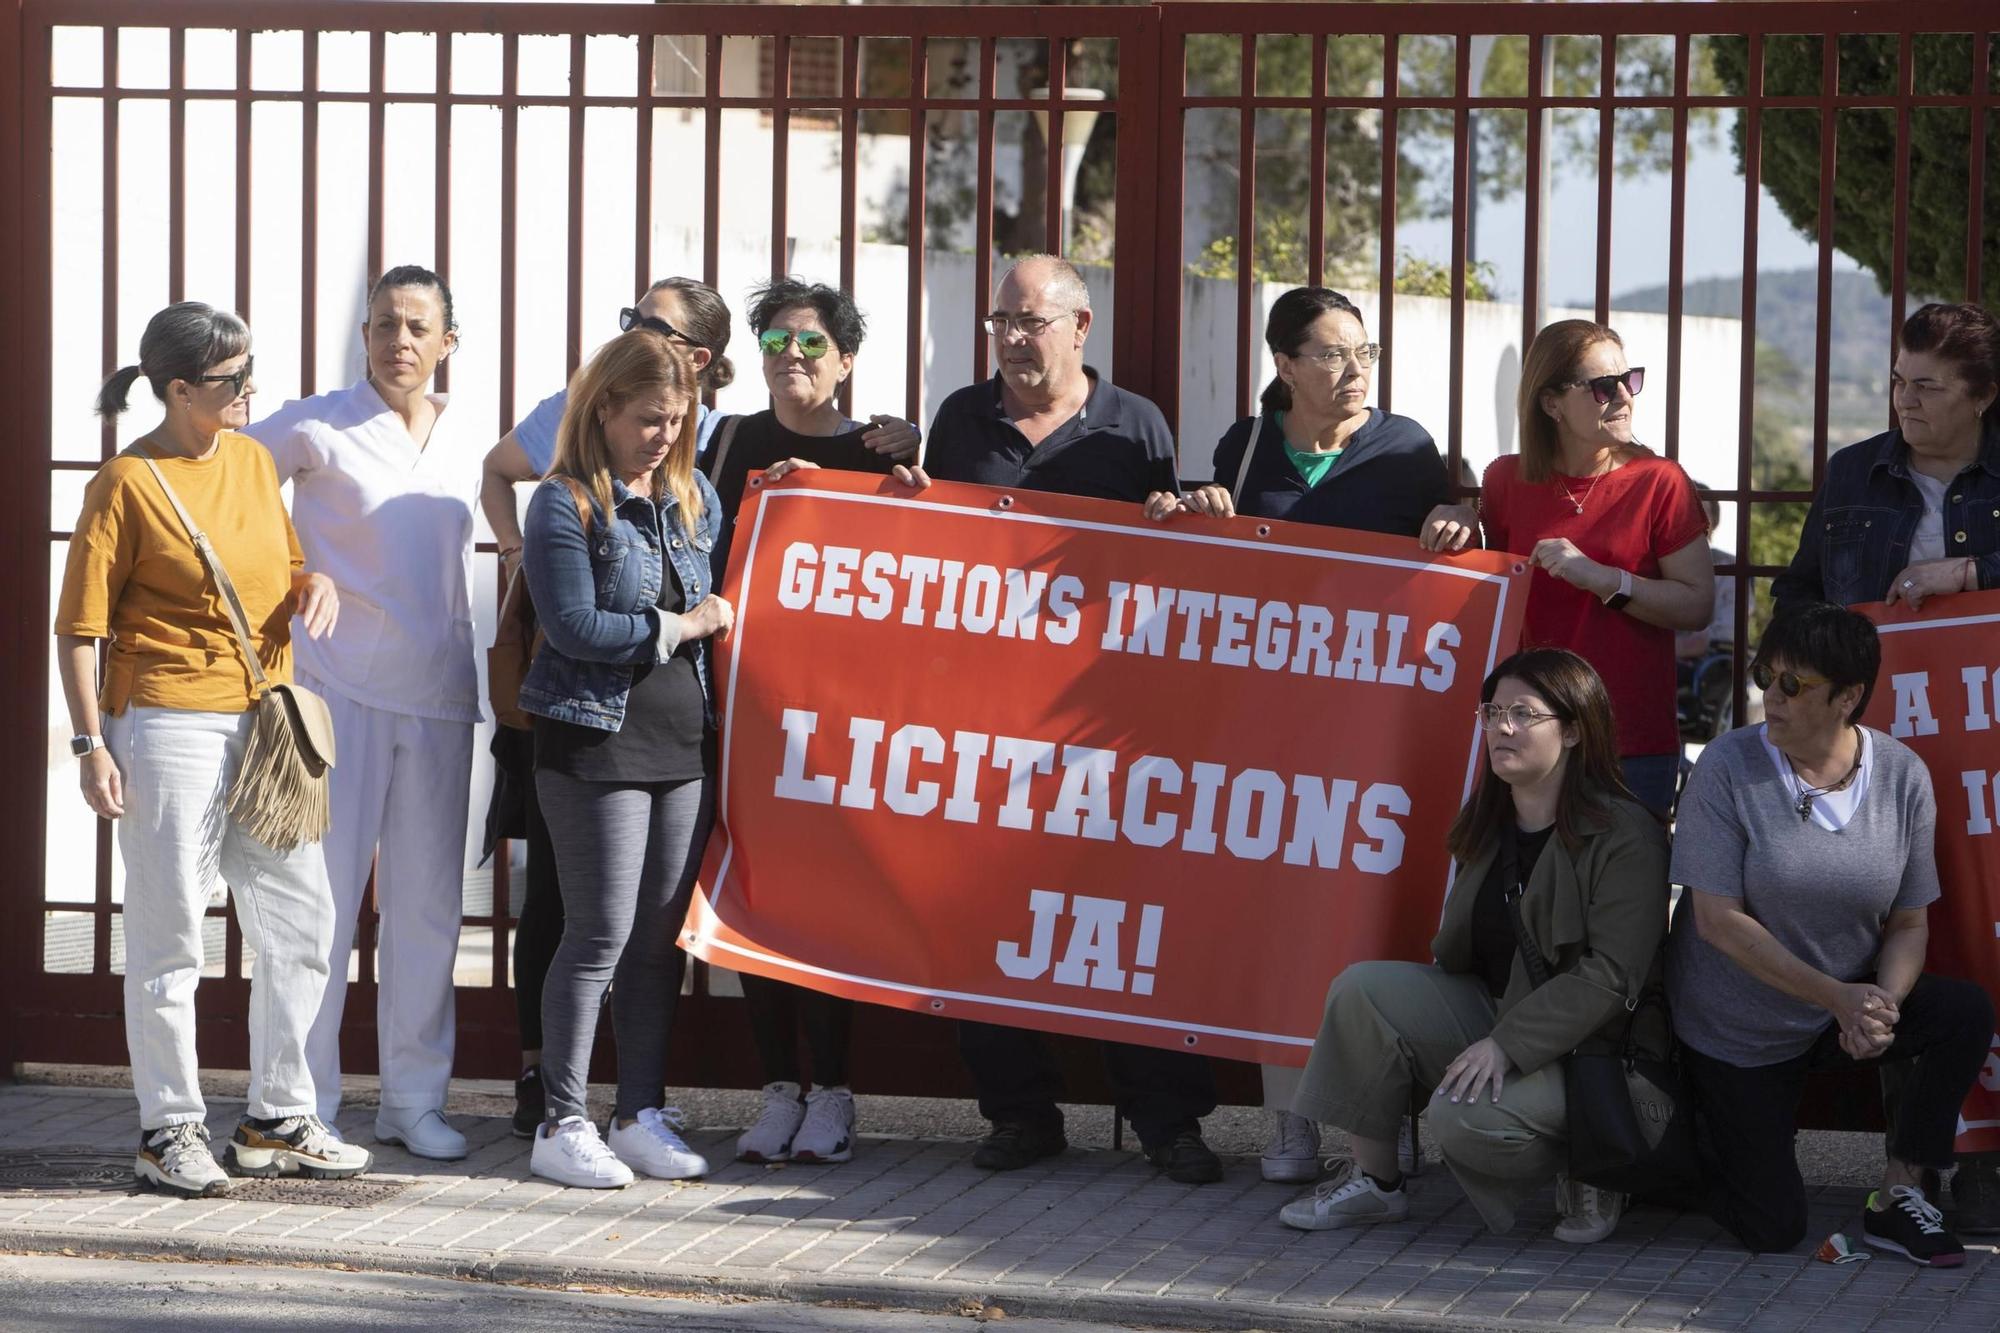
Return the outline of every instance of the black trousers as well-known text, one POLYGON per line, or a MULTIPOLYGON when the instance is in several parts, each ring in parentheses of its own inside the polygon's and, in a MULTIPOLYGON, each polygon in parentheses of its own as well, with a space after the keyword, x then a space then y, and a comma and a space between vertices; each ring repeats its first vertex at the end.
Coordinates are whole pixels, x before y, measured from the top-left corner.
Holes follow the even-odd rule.
POLYGON ((535 791, 531 773, 524 782, 527 855, 525 878, 525 894, 515 928, 513 958, 514 981, 521 1049, 540 1050, 542 1043, 542 999, 545 980, 563 934, 565 918, 552 840, 535 791))
POLYGON ((1683 1045, 1683 1065, 1696 1106, 1710 1187, 1707 1202, 1712 1216, 1752 1252, 1787 1251, 1804 1239, 1808 1223, 1805 1186, 1795 1158, 1797 1112, 1808 1075, 1818 1071, 1914 1061, 1895 1115, 1889 1155, 1910 1165, 1943 1169, 1951 1167, 1958 1113, 1985 1060, 1993 1032, 1994 1008, 1982 986, 1925 973, 1902 1002, 1893 1045, 1877 1059, 1858 1063, 1839 1048, 1839 1028, 1831 1023, 1807 1053, 1776 1064, 1750 1068, 1735 1066, 1683 1045))
MULTIPOLYGON (((1165 1146, 1183 1129, 1198 1128, 1199 1120, 1216 1109, 1217 1097, 1212 1068, 1207 1058, 1185 1052, 1106 1041, 1100 1045, 1118 1111, 1129 1120, 1144 1147, 1165 1146)), ((981 1114, 993 1122, 1020 1122, 1060 1129, 1063 1117, 1056 1103, 1063 1090, 1062 1077, 1040 1032, 962 1020, 958 1025, 959 1045, 974 1082, 981 1114)))
POLYGON ((798 1055, 798 1034, 802 1024, 813 1086, 820 1088, 845 1086, 849 1083, 848 1062, 855 1002, 785 982, 746 973, 739 974, 747 1010, 765 1081, 803 1083, 798 1055))

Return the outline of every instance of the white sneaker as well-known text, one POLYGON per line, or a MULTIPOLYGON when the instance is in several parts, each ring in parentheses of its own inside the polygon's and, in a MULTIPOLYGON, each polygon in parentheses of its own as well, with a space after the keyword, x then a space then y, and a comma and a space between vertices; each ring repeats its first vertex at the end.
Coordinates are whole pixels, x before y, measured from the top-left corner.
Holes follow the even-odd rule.
POLYGON ((763 1108, 756 1122, 739 1136, 735 1152, 739 1160, 755 1163, 781 1162, 790 1159, 794 1139, 805 1117, 806 1111, 797 1082, 777 1081, 763 1087, 763 1108))
POLYGON ((634 1182, 634 1174, 604 1143, 593 1124, 583 1116, 565 1117, 553 1126, 544 1126, 534 1137, 530 1166, 531 1173, 566 1186, 602 1189, 622 1188, 634 1182))
POLYGON ((384 1108, 379 1111, 374 1125, 377 1142, 401 1145, 414 1156, 439 1161, 457 1161, 467 1156, 468 1144, 464 1136, 450 1126, 440 1110, 427 1108, 384 1108))
POLYGON ((150 1132, 142 1131, 140 1148, 135 1161, 135 1176, 139 1180, 171 1193, 192 1197, 212 1197, 226 1193, 231 1185, 227 1174, 216 1161, 209 1147, 209 1133, 202 1122, 187 1122, 167 1126, 150 1132))
POLYGON ((231 1139, 231 1163, 233 1174, 268 1178, 296 1174, 312 1179, 342 1179, 361 1174, 372 1165, 372 1155, 358 1146, 347 1144, 331 1131, 315 1114, 264 1120, 244 1117, 231 1139))
POLYGON ((807 1096, 804 1120, 793 1141, 791 1155, 792 1161, 804 1163, 839 1163, 851 1160, 855 1118, 855 1109, 851 1090, 843 1087, 816 1088, 807 1096))
POLYGON ((1313 1193, 1299 1198, 1284 1206, 1280 1216, 1285 1224, 1301 1230, 1323 1230, 1401 1220, 1408 1216, 1407 1191, 1400 1187, 1391 1191, 1382 1190, 1349 1160, 1339 1163, 1334 1175, 1316 1187, 1313 1193))
POLYGON ((685 1126, 684 1116, 678 1108, 646 1108, 628 1125, 620 1125, 614 1120, 608 1139, 608 1148, 624 1162, 653 1178, 667 1180, 689 1179, 706 1175, 710 1169, 706 1159, 687 1145, 677 1132, 685 1126))
POLYGON ((1581 1245, 1597 1243, 1609 1237, 1616 1229, 1626 1202, 1626 1195, 1570 1180, 1566 1175, 1559 1175, 1557 1182, 1557 1205, 1560 1216, 1553 1233, 1556 1239, 1567 1243, 1581 1245))
POLYGON ((1417 1149, 1414 1115, 1404 1115, 1398 1131, 1397 1149, 1399 1169, 1407 1176, 1415 1176, 1421 1173, 1423 1160, 1417 1149))
POLYGON ((1313 1181, 1319 1174, 1319 1156, 1321 1137, 1318 1126, 1305 1118, 1279 1108, 1271 1108, 1266 1111, 1272 1132, 1261 1157, 1262 1178, 1267 1181, 1293 1183, 1313 1181))

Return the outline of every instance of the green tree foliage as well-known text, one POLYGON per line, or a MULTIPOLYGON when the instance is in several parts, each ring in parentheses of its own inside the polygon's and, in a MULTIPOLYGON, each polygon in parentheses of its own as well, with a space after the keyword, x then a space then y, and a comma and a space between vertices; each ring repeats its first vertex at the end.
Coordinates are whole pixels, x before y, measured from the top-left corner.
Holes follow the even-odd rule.
MULTIPOLYGON (((1917 298, 1964 299, 1971 127, 1966 107, 1922 107, 1910 115, 1909 222, 1906 235, 1907 289, 1917 298)), ((1832 237, 1834 246, 1874 275, 1884 292, 1892 288, 1897 130, 1893 111, 1865 109, 1839 112, 1832 237)), ((1786 219, 1807 236, 1818 235, 1822 144, 1817 114, 1787 117, 1783 132, 1763 134, 1760 177, 1786 219)), ((1818 95, 1823 77, 1823 46, 1818 36, 1771 36, 1763 43, 1765 95, 1818 95)), ((1849 34, 1838 39, 1838 83, 1843 92, 1884 93, 1895 87, 1900 38, 1889 34, 1849 34)), ((1914 40, 1915 91, 1919 94, 1965 94, 1970 82, 1972 38, 1966 34, 1919 34, 1914 40)), ((1983 301, 2000 306, 2000 147, 1989 127, 1983 203, 1983 301)), ((1751 85, 1746 38, 1717 38, 1712 45, 1717 75, 1730 95, 1743 95, 1751 85)), ((1747 125, 1739 120, 1731 134, 1740 169, 1744 160, 1747 125)), ((1988 38, 1995 68, 2000 68, 2000 34, 1988 38)))

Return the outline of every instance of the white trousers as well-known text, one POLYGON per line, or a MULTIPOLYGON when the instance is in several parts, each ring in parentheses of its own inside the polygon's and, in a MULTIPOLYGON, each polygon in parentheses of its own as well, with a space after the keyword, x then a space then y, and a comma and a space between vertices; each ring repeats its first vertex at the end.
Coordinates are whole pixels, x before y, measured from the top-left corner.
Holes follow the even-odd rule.
POLYGON ((332 828, 324 845, 335 915, 325 995, 306 1046, 322 1119, 331 1123, 341 1096, 340 1028, 359 912, 373 867, 379 923, 376 954, 378 1067, 384 1108, 442 1109, 453 1064, 455 1029, 453 974, 461 927, 464 860, 474 725, 395 713, 359 704, 306 675, 300 682, 324 697, 333 716, 336 752, 331 788, 332 828))
POLYGON ((254 713, 231 714, 133 706, 104 724, 107 746, 122 775, 125 812, 117 826, 124 867, 125 1013, 128 1047, 144 1131, 206 1118, 198 1083, 195 994, 204 960, 201 931, 205 910, 221 881, 231 886, 244 935, 254 952, 249 1009, 250 1065, 248 1115, 265 1119, 313 1112, 316 1093, 306 1057, 306 1038, 325 986, 334 911, 321 851, 311 844, 279 853, 243 832, 226 810, 226 795, 254 721, 254 713))

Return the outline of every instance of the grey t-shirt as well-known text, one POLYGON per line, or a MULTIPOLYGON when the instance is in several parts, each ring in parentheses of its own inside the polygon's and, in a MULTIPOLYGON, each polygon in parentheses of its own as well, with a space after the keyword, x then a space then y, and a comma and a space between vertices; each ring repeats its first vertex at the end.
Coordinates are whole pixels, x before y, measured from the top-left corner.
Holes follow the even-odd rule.
MULTIPOLYGON (((1763 747, 1761 726, 1729 732, 1706 747, 1678 807, 1670 879, 1686 889, 1735 899, 1787 949, 1816 970, 1845 981, 1862 980, 1876 967, 1882 924, 1891 910, 1924 907, 1941 896, 1934 855, 1935 804, 1930 776, 1915 752, 1882 732, 1870 731, 1873 750, 1871 782, 1851 820, 1838 832, 1801 819, 1785 783, 1763 747)), ((1666 976, 1676 1035, 1703 1054, 1744 1068, 1776 1064, 1804 1053, 1833 1019, 1829 1012, 1765 985, 1697 934, 1691 904, 1683 902, 1670 931, 1666 976)))

